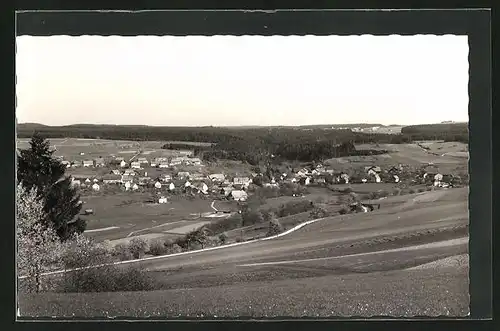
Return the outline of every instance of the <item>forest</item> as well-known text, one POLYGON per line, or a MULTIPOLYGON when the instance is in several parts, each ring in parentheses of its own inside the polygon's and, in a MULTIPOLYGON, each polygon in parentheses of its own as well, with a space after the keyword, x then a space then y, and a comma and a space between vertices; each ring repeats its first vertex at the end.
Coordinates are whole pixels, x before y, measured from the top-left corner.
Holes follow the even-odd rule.
MULTIPOLYGON (((30 124, 18 124, 17 133, 19 138, 30 138, 35 132, 47 138, 83 138, 146 141, 183 141, 212 143, 212 146, 196 146, 194 150, 196 155, 206 160, 226 159, 243 160, 254 165, 271 158, 306 162, 319 161, 330 158, 357 155, 379 154, 385 152, 370 150, 360 151, 355 149, 354 144, 394 144, 409 143, 420 140, 434 140, 457 141, 468 143, 469 136, 467 123, 454 123, 450 124, 420 125, 404 127, 401 134, 386 134, 353 132, 348 129, 325 130, 321 127, 315 127, 305 130, 299 127, 168 127, 109 125, 90 125, 86 124, 55 127, 30 124)), ((168 143, 162 147, 166 149, 193 149, 192 145, 177 143, 168 143)))

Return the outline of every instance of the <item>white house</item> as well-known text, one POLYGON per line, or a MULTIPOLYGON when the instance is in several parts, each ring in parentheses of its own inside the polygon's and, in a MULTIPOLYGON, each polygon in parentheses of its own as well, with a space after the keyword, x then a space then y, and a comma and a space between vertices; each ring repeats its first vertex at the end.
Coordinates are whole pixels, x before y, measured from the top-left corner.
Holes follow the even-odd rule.
POLYGON ((206 179, 206 176, 200 173, 195 173, 190 176, 191 181, 192 180, 199 181, 206 179))
POLYGON ((185 159, 185 161, 187 164, 197 165, 201 165, 201 160, 198 158, 189 158, 185 159))
POLYGON ((174 183, 170 183, 169 186, 169 190, 172 191, 176 188, 175 187, 174 183))
POLYGON ((163 161, 159 163, 158 167, 161 168, 168 168, 169 166, 168 162, 164 161, 163 161))
POLYGON ((225 175, 223 174, 210 174, 209 176, 210 180, 214 181, 215 182, 223 182, 225 178, 225 175))
POLYGON ((186 181, 184 185, 186 188, 191 186, 191 183, 188 181, 186 181))
POLYGON ((94 191, 98 191, 100 190, 100 186, 96 183, 95 182, 92 186, 92 188, 94 191))
POLYGON ((71 163, 69 161, 65 160, 60 163, 63 164, 65 166, 67 167, 65 168, 69 168, 71 167, 71 163))
POLYGON ((248 195, 245 191, 239 190, 235 190, 231 191, 231 193, 232 198, 236 201, 246 201, 248 197, 248 195))
POLYGON ((121 160, 120 165, 120 167, 124 168, 125 166, 126 168, 127 163, 123 160, 121 160))
POLYGON ((162 184, 158 181, 154 184, 155 188, 160 189, 162 186, 162 184))
POLYGON ((208 194, 208 187, 205 183, 201 183, 203 184, 200 187, 200 191, 204 194, 208 194))
POLYGON ((129 190, 131 187, 131 182, 130 181, 126 181, 124 185, 126 190, 129 190))
POLYGON ((393 175, 395 183, 398 183, 400 180, 398 176, 397 175, 393 175))
POLYGON ((130 167, 130 168, 135 169, 141 169, 141 165, 140 162, 134 161, 135 162, 131 162, 130 167))
POLYGON ((149 163, 147 159, 143 157, 139 158, 138 158, 137 162, 139 162, 141 164, 147 164, 149 163))
POLYGON ((163 196, 159 198, 158 203, 161 204, 167 203, 167 198, 163 196))
POLYGON ((305 180, 305 185, 309 185, 311 180, 311 178, 310 177, 306 177, 305 180))
POLYGON ((381 178, 377 173, 375 176, 376 183, 381 183, 381 178))
POLYGON ((133 184, 132 189, 135 190, 133 191, 138 190, 139 186, 137 184, 133 184))
POLYGON ((94 178, 93 181, 94 183, 98 183, 100 181, 96 178, 94 178))
POLYGON ((108 184, 115 184, 121 182, 121 176, 119 175, 113 174, 109 174, 104 176, 103 177, 103 183, 108 184))
POLYGON ((340 175, 340 179, 344 180, 344 181, 347 185, 349 182, 349 176, 346 174, 344 173, 340 175))
POLYGON ((170 162, 170 166, 181 165, 183 163, 183 159, 178 157, 176 158, 172 158, 170 162))
POLYGON ((434 186, 440 186, 443 179, 443 175, 441 174, 436 174, 434 177, 434 186))
POLYGON ((367 181, 366 177, 365 179, 364 177, 362 180, 362 183, 366 183, 367 181))
POLYGON ((83 164, 83 167, 92 167, 94 166, 94 162, 91 160, 84 160, 82 164, 83 164))
POLYGON ((86 178, 85 183, 88 184, 92 181, 88 178, 86 178))
POLYGON ((247 186, 251 183, 251 179, 247 177, 236 177, 234 178, 233 179, 233 184, 247 186))

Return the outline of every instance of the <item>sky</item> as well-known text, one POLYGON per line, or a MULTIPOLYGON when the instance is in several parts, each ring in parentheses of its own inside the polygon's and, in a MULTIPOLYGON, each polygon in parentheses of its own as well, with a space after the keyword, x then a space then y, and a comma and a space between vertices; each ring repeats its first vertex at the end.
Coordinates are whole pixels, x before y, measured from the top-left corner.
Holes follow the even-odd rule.
POLYGON ((82 123, 169 126, 297 125, 363 123, 398 124, 405 125, 468 120, 468 36, 435 36, 429 35, 407 36, 189 36, 185 37, 163 36, 110 37, 94 36, 55 36, 45 37, 23 36, 16 38, 17 123, 39 123, 47 125, 64 125, 82 123))

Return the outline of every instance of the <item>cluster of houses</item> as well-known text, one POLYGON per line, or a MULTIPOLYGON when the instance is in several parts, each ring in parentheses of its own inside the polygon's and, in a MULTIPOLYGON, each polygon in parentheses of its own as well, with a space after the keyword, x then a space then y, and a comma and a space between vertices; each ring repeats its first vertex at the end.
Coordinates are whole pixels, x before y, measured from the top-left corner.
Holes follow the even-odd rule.
POLYGON ((112 159, 107 161, 101 157, 80 161, 73 161, 63 160, 60 162, 68 168, 75 168, 82 167, 86 168, 103 167, 110 165, 118 165, 122 168, 141 169, 145 167, 167 168, 182 165, 202 165, 201 159, 196 157, 180 156, 178 157, 169 158, 163 157, 159 157, 149 160, 144 157, 140 157, 135 160, 127 161, 122 157, 115 157, 112 159))

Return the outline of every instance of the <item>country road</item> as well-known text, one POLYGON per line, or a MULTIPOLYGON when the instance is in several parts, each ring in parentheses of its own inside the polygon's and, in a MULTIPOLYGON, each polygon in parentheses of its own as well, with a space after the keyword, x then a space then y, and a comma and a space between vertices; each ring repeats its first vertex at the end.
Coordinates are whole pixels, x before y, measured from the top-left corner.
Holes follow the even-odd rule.
MULTIPOLYGON (((179 314, 185 316, 345 316, 353 315, 362 316, 384 315, 399 316, 437 315, 464 316, 468 314, 468 219, 467 188, 430 192, 407 197, 392 197, 383 202, 389 206, 373 212, 330 217, 304 227, 283 237, 214 250, 196 252, 186 255, 173 256, 134 263, 142 269, 148 270, 161 285, 161 290, 137 294, 127 293, 116 297, 113 306, 122 307, 113 312, 118 315, 129 314, 138 316, 152 310, 172 316, 179 314), (133 305, 144 305, 139 312, 133 305), (450 258, 460 262, 452 264, 450 258), (418 267, 430 263, 431 267, 418 267), (390 205, 399 199, 399 204, 390 205)), ((40 307, 55 314, 67 311, 63 303, 71 304, 71 309, 82 312, 84 299, 72 301, 72 295, 50 294, 51 302, 61 302, 59 308, 40 307)), ((92 303, 92 311, 96 314, 110 306, 97 294, 100 299, 92 303)))

